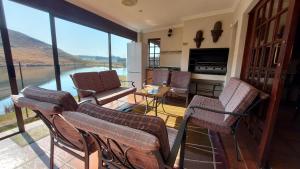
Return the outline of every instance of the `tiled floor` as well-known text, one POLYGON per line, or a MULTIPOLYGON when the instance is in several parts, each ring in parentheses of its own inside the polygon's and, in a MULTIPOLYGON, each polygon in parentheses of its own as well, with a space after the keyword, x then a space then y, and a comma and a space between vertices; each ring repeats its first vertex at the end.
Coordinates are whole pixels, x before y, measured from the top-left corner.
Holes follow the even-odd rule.
MULTIPOLYGON (((23 147, 17 144, 10 138, 0 141, 0 168, 3 169, 19 168, 38 169, 49 168, 50 136, 45 136, 47 137, 42 138, 37 141, 23 147)), ((55 146, 55 168, 59 168, 78 169, 83 168, 84 163, 77 158, 62 150, 55 146)), ((225 150, 231 154, 229 154, 232 158, 234 152, 233 145, 232 147, 231 137, 224 136, 224 140, 225 150)), ((116 109, 125 102, 133 103, 133 99, 129 97, 117 102, 113 102, 105 106, 116 109)), ((244 162, 231 162, 235 159, 229 158, 230 168, 235 168, 240 169, 247 168, 244 162)), ((34 128, 44 125, 41 121, 37 121, 32 123, 25 126, 27 131, 34 128)), ((90 168, 97 168, 97 154, 93 153, 90 157, 91 165, 90 163, 90 168)), ((11 131, 18 131, 16 129, 9 131, 11 134, 11 131)), ((1 134, 7 134, 6 132, 1 134)))

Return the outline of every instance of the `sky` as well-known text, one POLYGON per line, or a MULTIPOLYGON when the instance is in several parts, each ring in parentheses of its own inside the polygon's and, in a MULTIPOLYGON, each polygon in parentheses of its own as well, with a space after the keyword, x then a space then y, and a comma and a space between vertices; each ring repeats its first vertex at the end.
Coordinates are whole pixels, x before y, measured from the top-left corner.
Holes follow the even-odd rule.
MULTIPOLYGON (((57 44, 59 48, 71 54, 76 55, 103 56, 108 56, 108 34, 104 32, 100 31, 84 26, 58 18, 55 18, 57 44)), ((51 35, 49 17, 48 13, 13 2, 7 0, 3 0, 5 16, 8 29, 14 30, 22 33, 46 43, 51 44, 51 35)), ((112 55, 114 56, 127 57, 127 43, 131 41, 131 40, 114 35, 111 36, 112 48, 112 55)))

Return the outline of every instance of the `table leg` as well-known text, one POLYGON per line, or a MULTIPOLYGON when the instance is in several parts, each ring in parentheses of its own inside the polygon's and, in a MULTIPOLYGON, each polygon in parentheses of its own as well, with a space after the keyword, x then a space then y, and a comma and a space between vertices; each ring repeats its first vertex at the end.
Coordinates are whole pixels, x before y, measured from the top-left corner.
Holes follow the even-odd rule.
POLYGON ((148 110, 148 103, 149 105, 148 100, 146 95, 145 99, 146 97, 146 106, 145 113, 143 114, 147 114, 148 110))
POLYGON ((161 102, 162 108, 164 112, 165 114, 166 112, 164 108, 165 100, 165 96, 161 98, 161 102))
POLYGON ((155 96, 153 101, 155 102, 155 116, 157 116, 157 112, 158 104, 158 98, 156 97, 155 96))

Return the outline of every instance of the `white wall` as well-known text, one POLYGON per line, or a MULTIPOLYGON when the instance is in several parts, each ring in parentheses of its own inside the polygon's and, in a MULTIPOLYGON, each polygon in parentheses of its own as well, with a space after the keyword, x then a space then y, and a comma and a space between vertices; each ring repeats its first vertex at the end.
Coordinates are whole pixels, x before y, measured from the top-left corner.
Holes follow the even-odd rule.
POLYGON ((181 52, 173 52, 176 51, 181 51, 182 49, 182 28, 175 28, 174 27, 172 36, 171 37, 167 37, 168 29, 161 30, 152 32, 143 33, 142 39, 143 43, 148 44, 148 39, 159 38, 161 39, 161 46, 160 44, 161 49, 160 64, 161 66, 174 67, 180 67, 181 63, 181 52))
POLYGON ((174 34, 171 38, 167 37, 167 33, 168 29, 150 32, 143 33, 142 38, 143 43, 147 43, 149 38, 161 38, 161 51, 171 51, 182 50, 182 53, 162 56, 161 60, 162 66, 176 66, 180 67, 182 71, 188 71, 189 51, 190 48, 196 48, 195 43, 193 40, 198 30, 203 30, 205 39, 202 43, 200 48, 230 48, 229 56, 228 61, 228 71, 226 76, 214 75, 194 74, 193 78, 209 79, 214 80, 225 80, 232 76, 236 77, 240 77, 243 56, 248 22, 248 14, 255 5, 260 0, 240 0, 236 8, 233 12, 224 14, 219 14, 211 16, 202 17, 195 19, 183 21, 183 27, 174 29, 174 34), (223 32, 217 43, 213 43, 211 33, 212 29, 216 21, 221 21, 222 23, 223 32))

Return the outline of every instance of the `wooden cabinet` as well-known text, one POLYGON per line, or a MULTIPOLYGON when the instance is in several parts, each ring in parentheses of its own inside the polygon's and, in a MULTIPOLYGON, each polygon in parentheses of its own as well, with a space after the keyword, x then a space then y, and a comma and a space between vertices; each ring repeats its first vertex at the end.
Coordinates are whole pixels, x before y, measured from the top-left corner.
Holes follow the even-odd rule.
POLYGON ((152 83, 153 69, 151 68, 147 68, 146 71, 146 84, 151 84, 152 83))

